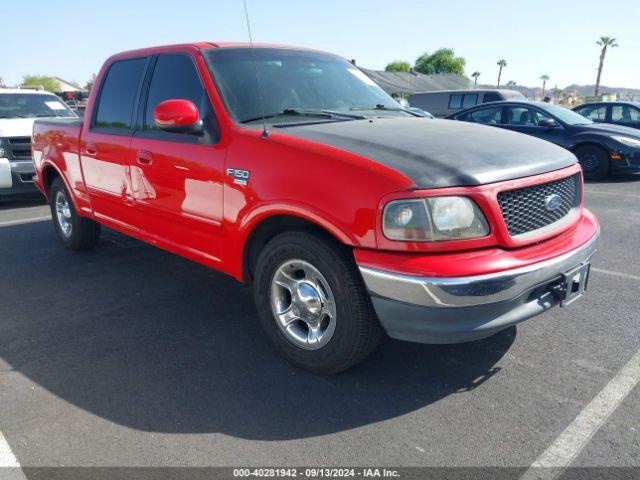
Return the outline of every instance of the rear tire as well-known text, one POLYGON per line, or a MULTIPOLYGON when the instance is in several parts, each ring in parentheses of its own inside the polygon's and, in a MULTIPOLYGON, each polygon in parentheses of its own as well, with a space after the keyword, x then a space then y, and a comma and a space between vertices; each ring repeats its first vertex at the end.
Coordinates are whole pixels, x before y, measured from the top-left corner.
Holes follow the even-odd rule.
POLYGON ((71 250, 85 250, 93 248, 98 242, 100 234, 100 224, 90 219, 78 215, 72 202, 72 198, 61 179, 58 177, 53 180, 50 189, 50 207, 55 230, 59 240, 65 247, 71 250))
POLYGON ((314 233, 293 231, 278 235, 265 246, 258 259, 255 270, 254 295, 260 322, 270 342, 276 351, 291 363, 310 372, 320 374, 333 374, 347 369, 361 361, 373 351, 378 344, 384 332, 376 317, 368 294, 350 252, 336 241, 314 233))
POLYGON ((609 155, 607 153, 603 148, 596 145, 587 145, 577 148, 574 153, 577 157, 583 169, 585 179, 592 180, 600 180, 604 179, 609 175, 611 167, 609 155))

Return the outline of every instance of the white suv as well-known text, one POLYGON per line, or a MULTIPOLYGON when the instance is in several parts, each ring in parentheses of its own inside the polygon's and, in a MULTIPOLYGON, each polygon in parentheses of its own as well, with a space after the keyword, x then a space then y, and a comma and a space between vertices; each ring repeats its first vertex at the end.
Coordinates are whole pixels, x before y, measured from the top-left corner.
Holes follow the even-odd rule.
POLYGON ((31 139, 33 123, 36 118, 67 117, 76 117, 75 113, 56 95, 42 91, 0 88, 0 197, 38 192, 32 180, 35 172, 31 155, 31 139))

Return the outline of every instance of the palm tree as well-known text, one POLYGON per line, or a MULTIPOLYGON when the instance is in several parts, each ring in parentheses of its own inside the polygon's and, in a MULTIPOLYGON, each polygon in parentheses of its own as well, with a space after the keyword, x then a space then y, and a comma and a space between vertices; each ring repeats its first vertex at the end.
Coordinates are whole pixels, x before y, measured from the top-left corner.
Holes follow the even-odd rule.
POLYGON ((542 96, 544 99, 546 87, 546 83, 550 78, 550 76, 546 74, 539 76, 543 83, 542 88, 542 96))
POLYGON ((557 86, 557 83, 554 88, 555 100, 556 103, 558 103, 561 96, 563 96, 565 92, 557 86))
POLYGON ((478 87, 477 86, 478 77, 482 74, 478 71, 474 71, 471 75, 474 79, 474 88, 478 87))
POLYGON ((595 43, 602 47, 599 60, 599 64, 596 83, 595 90, 595 96, 598 97, 599 95, 601 76, 604 61, 606 54, 608 48, 613 48, 618 47, 617 40, 613 37, 603 36, 595 43))
POLYGON ((497 86, 499 89, 500 84, 502 69, 507 66, 507 61, 504 59, 500 59, 497 63, 497 64, 500 68, 499 69, 498 79, 497 82, 497 86))
POLYGON ((516 82, 512 80, 509 80, 506 84, 507 86, 512 87, 516 86, 516 82))

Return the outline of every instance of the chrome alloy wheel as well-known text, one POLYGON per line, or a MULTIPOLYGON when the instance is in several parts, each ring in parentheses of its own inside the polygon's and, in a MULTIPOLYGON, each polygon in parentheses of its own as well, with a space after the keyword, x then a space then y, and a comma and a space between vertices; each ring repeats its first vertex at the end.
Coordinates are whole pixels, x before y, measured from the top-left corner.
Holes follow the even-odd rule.
POLYGON ((65 238, 70 238, 72 233, 72 220, 71 207, 64 191, 60 190, 56 193, 55 202, 55 206, 57 221, 61 231, 65 238))
POLYGON ((278 325, 286 338, 298 347, 308 350, 316 350, 321 348, 329 342, 335 331, 337 315, 334 296, 324 276, 310 263, 297 259, 292 259, 281 264, 276 270, 272 278, 270 300, 272 311, 278 325))

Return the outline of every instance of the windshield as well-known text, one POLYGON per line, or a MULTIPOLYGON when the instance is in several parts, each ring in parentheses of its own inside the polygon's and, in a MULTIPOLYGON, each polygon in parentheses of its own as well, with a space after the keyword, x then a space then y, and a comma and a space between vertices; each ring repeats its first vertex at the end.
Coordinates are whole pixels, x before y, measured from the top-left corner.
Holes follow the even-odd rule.
MULTIPOLYGON (((255 66, 250 48, 209 49, 203 52, 206 61, 227 108, 237 122, 258 121, 263 114, 272 115, 293 109, 310 110, 328 110, 336 112, 353 113, 352 108, 358 107, 358 113, 377 115, 411 115, 398 110, 400 105, 361 71, 344 59, 326 53, 288 49, 258 47, 254 49, 255 66), (261 109, 256 79, 256 69, 259 76, 263 105, 261 109), (371 113, 367 111, 361 107, 370 107, 371 113), (389 108, 396 110, 383 110, 389 108)), ((270 118, 269 121, 291 121, 291 117, 285 114, 280 117, 270 118)))
POLYGON ((592 124, 593 122, 587 118, 571 110, 556 105, 550 104, 544 104, 544 109, 557 118, 563 122, 570 125, 583 125, 592 124))
POLYGON ((53 95, 43 94, 31 94, 25 93, 5 94, 0 92, 0 118, 24 118, 47 117, 75 117, 76 115, 57 97, 53 95))

